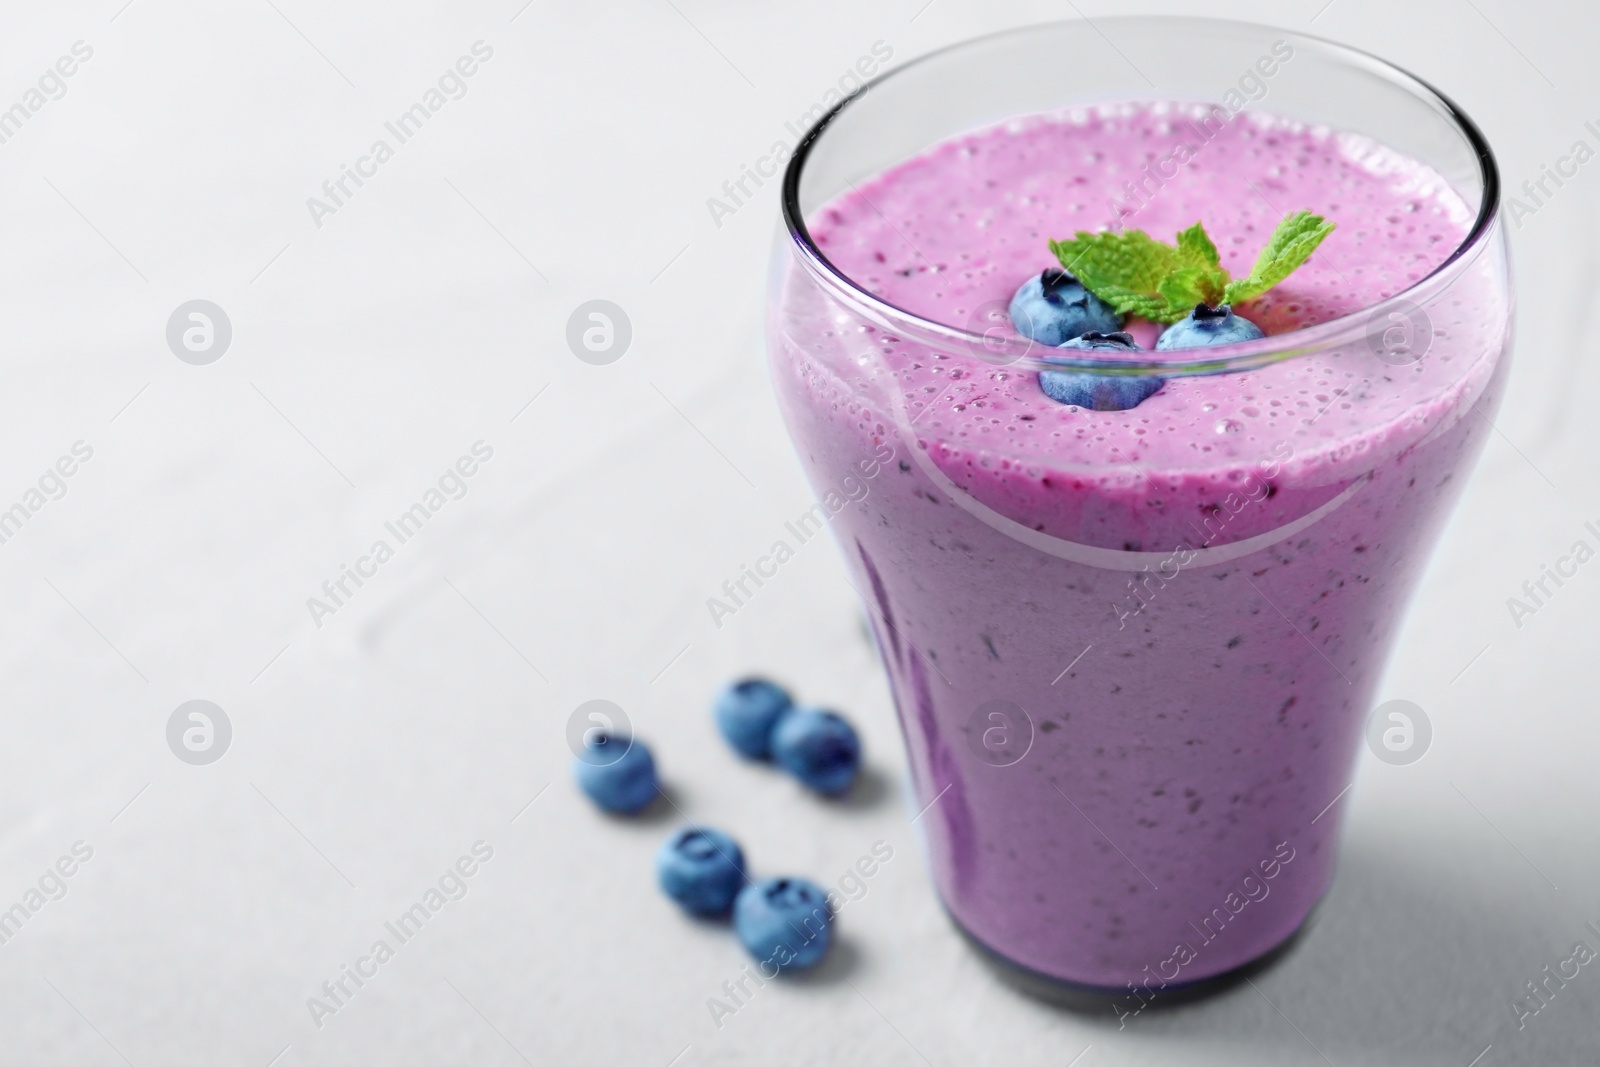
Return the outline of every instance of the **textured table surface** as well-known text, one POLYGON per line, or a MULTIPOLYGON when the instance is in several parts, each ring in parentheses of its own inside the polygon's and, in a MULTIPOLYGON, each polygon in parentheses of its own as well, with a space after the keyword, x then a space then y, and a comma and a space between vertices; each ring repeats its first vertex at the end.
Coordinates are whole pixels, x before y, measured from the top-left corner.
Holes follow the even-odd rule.
MULTIPOLYGON (((1186 11, 1185 4, 947 0, 747 4, 713 0, 315 4, 302 0, 101 0, 0 11, 0 109, 23 105, 1 144, 0 510, 20 502, 29 516, 1 545, 0 908, 22 905, 0 950, 5 1062, 36 1064, 1079 1064, 1589 1064, 1600 1060, 1600 973, 1587 966, 1519 1030, 1510 1002, 1600 923, 1600 735, 1592 696, 1600 569, 1586 567, 1518 629, 1505 601, 1600 519, 1594 302, 1600 163, 1589 163, 1514 227, 1521 319, 1513 383, 1495 435, 1425 579, 1382 694, 1425 707, 1436 733, 1426 758, 1401 768, 1364 756, 1348 805, 1342 874, 1307 938, 1253 987, 1128 1022, 1049 1009, 997 984, 945 922, 921 865, 889 698, 831 543, 816 539, 719 629, 704 602, 810 503, 759 364, 763 275, 776 221, 775 186, 716 219, 705 206, 881 41, 896 63, 976 33, 1067 15, 1186 11), (706 1006, 746 962, 724 930, 683 921, 652 886, 649 857, 678 813, 626 824, 600 818, 570 786, 563 730, 574 707, 612 699, 655 745, 676 809, 739 835, 758 868, 834 882, 879 840, 894 852, 840 916, 841 944, 818 975, 764 987, 720 1020, 706 1006), (705 710, 715 686, 750 668, 768 671, 856 717, 869 753, 868 781, 848 805, 827 807, 725 753, 705 710), (633 324, 627 353, 606 367, 575 359, 564 334, 574 308, 612 300, 633 324), (221 760, 194 766, 168 747, 168 720, 188 700, 213 701, 232 728, 221 760), (189 300, 212 301, 232 327, 225 352, 202 366, 175 357, 167 320, 189 300), (403 942, 387 930, 443 878, 451 897, 403 942), (387 529, 444 481, 438 509, 402 540, 387 529), (358 964, 371 975, 330 1000, 321 988, 358 964), (434 89, 438 108, 390 133, 434 89), (359 964, 382 939, 393 958, 359 964)), ((1206 12, 1304 27, 1392 57, 1451 92, 1487 129, 1513 189, 1596 133, 1595 8, 1544 2, 1230 1, 1206 12)))

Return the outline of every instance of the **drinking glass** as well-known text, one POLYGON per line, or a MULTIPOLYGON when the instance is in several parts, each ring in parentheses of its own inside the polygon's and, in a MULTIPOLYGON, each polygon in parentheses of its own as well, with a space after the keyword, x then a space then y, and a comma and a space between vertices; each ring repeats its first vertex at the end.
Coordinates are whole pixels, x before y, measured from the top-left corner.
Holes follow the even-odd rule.
POLYGON ((1490 430, 1509 362, 1512 299, 1495 161, 1475 124, 1429 84, 1371 55, 1291 31, 1235 22, 1158 16, 1050 23, 999 33, 939 51, 886 74, 821 117, 788 160, 768 301, 768 360, 781 411, 873 629, 897 708, 934 886, 954 922, 984 953, 1023 976, 1075 990, 1150 997, 1234 974, 1289 942, 1331 884, 1344 795, 1397 627, 1427 556, 1490 430), (827 202, 946 138, 1022 116, 1133 101, 1251 107, 1368 138, 1433 168, 1475 215, 1465 238, 1433 272, 1363 312, 1241 345, 1110 358, 1039 347, 1007 329, 1002 306, 976 309, 965 322, 934 322, 887 303, 832 263, 807 226, 827 202), (1231 376, 1237 384, 1301 382, 1298 415, 1266 446, 1237 444, 1219 429, 1192 463, 1143 461, 1075 467, 1044 439, 973 431, 957 405, 975 383, 1065 368, 1092 375, 1231 376), (1165 507, 1208 479, 1253 501, 1243 511, 1165 507), (1080 521, 1065 534, 1037 511, 1040 483, 1066 488, 1080 521), (894 372, 909 362, 942 370, 942 394, 894 372))

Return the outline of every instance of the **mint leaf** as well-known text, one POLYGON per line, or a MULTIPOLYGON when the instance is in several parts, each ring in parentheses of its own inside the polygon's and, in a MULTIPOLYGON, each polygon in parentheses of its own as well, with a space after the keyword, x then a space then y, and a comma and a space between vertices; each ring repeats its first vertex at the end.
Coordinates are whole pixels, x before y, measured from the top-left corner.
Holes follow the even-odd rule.
POLYGON ((1178 279, 1170 288, 1165 282, 1157 288, 1175 305, 1190 308, 1200 301, 1212 306, 1222 302, 1230 275, 1220 264, 1220 256, 1216 247, 1200 222, 1196 222, 1193 226, 1177 233, 1177 258, 1182 265, 1169 279, 1178 279))
MULTIPOLYGON (((1222 288, 1214 283, 1215 279, 1202 267, 1189 266, 1180 268, 1167 276, 1159 285, 1159 293, 1171 309, 1183 309, 1185 313, 1199 303, 1211 303, 1211 296, 1222 288)), ((1217 277, 1226 277, 1216 271, 1217 277)))
POLYGON ((1310 256, 1336 226, 1319 215, 1301 209, 1281 221, 1260 253, 1248 278, 1228 283, 1224 297, 1229 303, 1248 300, 1260 295, 1284 280, 1310 256))
POLYGON ((1180 261, 1186 266, 1207 266, 1220 269, 1220 257, 1216 247, 1205 231, 1202 223, 1197 221, 1193 226, 1177 233, 1177 250, 1180 261))
POLYGON ((1138 291, 1118 286, 1106 286, 1097 288, 1080 278, 1088 289, 1107 303, 1120 314, 1129 314, 1164 323, 1177 321, 1183 314, 1171 318, 1171 305, 1163 296, 1138 291))
POLYGON ((1199 302, 1212 307, 1249 300, 1269 290, 1298 268, 1334 228, 1334 224, 1308 211, 1298 211, 1281 222, 1258 257, 1249 278, 1234 281, 1222 265, 1217 247, 1199 221, 1176 235, 1176 245, 1165 244, 1136 229, 1113 234, 1078 231, 1073 240, 1048 242, 1062 266, 1089 290, 1120 314, 1132 314, 1166 325, 1182 320, 1199 302))
POLYGON ((1051 241, 1050 246, 1065 269, 1079 278, 1092 291, 1098 292, 1088 278, 1093 278, 1097 284, 1153 294, 1163 277, 1176 267, 1176 249, 1156 240, 1142 231, 1134 230, 1120 234, 1077 232, 1073 241, 1061 242, 1051 241))
POLYGON ((1158 291, 1163 280, 1178 268, 1178 249, 1154 239, 1142 231, 1134 230, 1118 234, 1078 232, 1073 241, 1050 241, 1050 247, 1064 268, 1078 278, 1085 287, 1121 314, 1132 314, 1162 322, 1175 321, 1182 316, 1172 317, 1172 305, 1158 291))

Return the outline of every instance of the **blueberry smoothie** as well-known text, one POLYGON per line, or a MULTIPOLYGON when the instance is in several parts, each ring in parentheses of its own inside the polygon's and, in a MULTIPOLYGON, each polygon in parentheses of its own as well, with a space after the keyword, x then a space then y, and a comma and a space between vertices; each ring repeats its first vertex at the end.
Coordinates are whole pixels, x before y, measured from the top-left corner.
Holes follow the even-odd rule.
MULTIPOLYGON (((1404 607, 1439 529, 1486 437, 1503 385, 1511 315, 1495 262, 1483 255, 1417 308, 1378 318, 1346 344, 1315 346, 1248 370, 1163 375, 1121 411, 1062 401, 1029 365, 996 365, 968 349, 904 335, 829 292, 793 261, 778 272, 768 351, 779 402, 810 480, 820 493, 893 449, 867 496, 844 509, 833 524, 890 676, 939 897, 965 932, 1009 961, 1066 983, 1142 996, 1226 973, 1284 943, 1330 886, 1341 808, 1359 738, 1404 607), (1418 342, 1398 357, 1385 339, 1396 329, 1418 342)), ((1219 123, 1196 105, 1132 101, 1020 118, 953 138, 849 188, 805 220, 818 251, 860 289, 923 321, 980 331, 999 321, 1018 286, 1056 265, 1049 240, 1136 228, 1165 239, 1203 219, 1224 266, 1241 278, 1280 219, 1300 209, 1323 215, 1337 227, 1293 276, 1234 309, 1275 340, 1357 315, 1427 278, 1463 244, 1477 214, 1438 172, 1373 140, 1252 109, 1219 123)), ((1133 316, 1124 326, 1148 358, 1161 327, 1133 316)))

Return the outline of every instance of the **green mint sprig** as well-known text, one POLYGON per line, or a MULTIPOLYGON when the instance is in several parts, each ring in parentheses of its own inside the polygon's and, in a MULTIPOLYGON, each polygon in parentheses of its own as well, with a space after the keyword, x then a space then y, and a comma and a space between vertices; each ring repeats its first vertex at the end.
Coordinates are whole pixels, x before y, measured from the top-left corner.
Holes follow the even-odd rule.
POLYGON ((1175 246, 1156 240, 1141 230, 1099 234, 1079 231, 1074 240, 1048 242, 1061 264, 1089 290, 1120 313, 1137 315, 1166 325, 1183 319, 1199 302, 1212 306, 1247 301, 1273 288, 1304 263, 1336 225, 1323 217, 1302 209, 1281 220, 1246 278, 1233 279, 1221 263, 1216 246, 1199 222, 1177 234, 1175 246))

